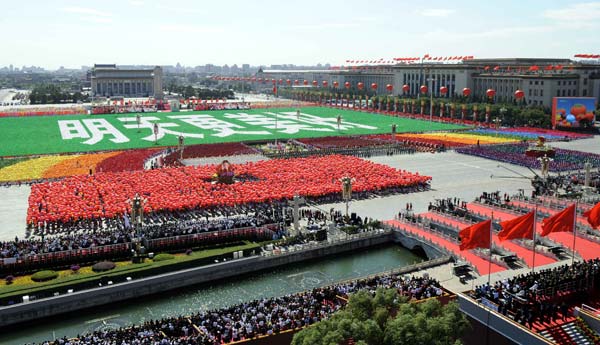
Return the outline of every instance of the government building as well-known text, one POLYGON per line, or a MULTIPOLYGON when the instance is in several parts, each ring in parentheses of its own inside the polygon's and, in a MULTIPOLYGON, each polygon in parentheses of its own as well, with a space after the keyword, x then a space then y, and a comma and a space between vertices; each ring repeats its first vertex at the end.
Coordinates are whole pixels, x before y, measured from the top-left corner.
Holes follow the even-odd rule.
POLYGON ((469 88, 473 97, 485 100, 487 89, 496 90, 495 102, 513 101, 515 90, 524 90, 524 101, 530 105, 551 106, 553 97, 596 97, 600 100, 600 64, 563 59, 511 58, 501 58, 499 59, 471 59, 453 63, 446 63, 420 60, 415 63, 401 63, 389 65, 343 66, 338 69, 326 70, 263 70, 257 76, 266 78, 299 80, 301 85, 305 79, 311 84, 314 79, 321 85, 322 81, 326 80, 331 88, 334 82, 338 82, 340 92, 344 92, 344 82, 350 82, 354 88, 358 82, 364 83, 366 89, 370 89, 371 83, 377 83, 377 94, 405 95, 414 96, 419 94, 420 85, 425 85, 433 92, 433 97, 446 97, 461 96, 463 88, 469 88), (442 86, 447 87, 447 94, 443 95, 439 92, 442 86), (386 90, 386 84, 394 85, 391 93, 386 90), (408 85, 409 92, 403 92, 403 85, 408 85))
POLYGON ((139 97, 161 99, 163 98, 162 83, 163 70, 160 66, 145 69, 143 68, 121 68, 114 64, 95 64, 90 73, 92 97, 115 97, 134 98, 139 97))

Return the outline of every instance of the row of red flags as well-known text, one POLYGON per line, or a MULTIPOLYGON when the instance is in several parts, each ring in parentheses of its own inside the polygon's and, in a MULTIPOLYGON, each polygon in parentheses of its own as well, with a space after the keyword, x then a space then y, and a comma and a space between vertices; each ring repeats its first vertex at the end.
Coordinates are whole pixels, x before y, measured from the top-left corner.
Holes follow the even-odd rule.
MULTIPOLYGON (((502 229, 498 234, 499 241, 515 239, 533 239, 535 228, 535 210, 524 215, 507 221, 499 222, 502 229)), ((458 233, 461 240, 460 246, 460 250, 465 250, 477 248, 490 248, 491 244, 491 234, 492 220, 486 220, 463 229, 458 233)), ((542 224, 542 229, 541 236, 546 236, 551 233, 560 232, 574 232, 576 221, 576 205, 574 204, 552 216, 545 219, 542 224)), ((584 213, 588 222, 594 229, 600 226, 600 202, 584 213)))
POLYGON ((574 57, 581 58, 585 58, 598 59, 600 58, 600 54, 575 54, 574 57))
POLYGON ((391 60, 381 58, 378 60, 361 60, 349 59, 345 60, 345 63, 350 64, 390 64, 396 61, 411 62, 423 60, 438 61, 459 61, 470 60, 474 59, 474 56, 440 56, 434 57, 427 54, 422 57, 396 57, 391 60))

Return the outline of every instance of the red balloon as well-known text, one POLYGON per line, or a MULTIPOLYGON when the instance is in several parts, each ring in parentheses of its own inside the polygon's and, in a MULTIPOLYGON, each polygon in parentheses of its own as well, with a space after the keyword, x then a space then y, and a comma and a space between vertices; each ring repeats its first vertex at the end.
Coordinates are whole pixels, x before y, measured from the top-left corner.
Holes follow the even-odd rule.
POLYGON ((334 81, 333 84, 334 88, 338 88, 339 84, 337 81, 334 81))
POLYGON ((463 92, 462 90, 463 96, 468 97, 471 93, 471 89, 469 88, 463 88, 463 92))
POLYGON ((287 85, 291 85, 291 80, 289 79, 286 80, 287 85))
POLYGON ((357 88, 360 90, 363 90, 364 86, 364 83, 360 82, 357 84, 357 88))
POLYGON ((410 91, 410 86, 406 84, 404 84, 402 88, 402 90, 406 93, 410 91))
POLYGON ((308 80, 304 80, 303 83, 306 87, 308 84, 308 80))
POLYGON ((441 86, 440 89, 440 93, 444 95, 447 94, 448 90, 449 89, 445 86, 441 86))
POLYGON ((349 82, 345 82, 344 85, 346 89, 349 89, 351 87, 351 83, 349 82))
POLYGON ((523 90, 517 89, 514 93, 515 98, 518 99, 518 100, 523 98, 525 94, 523 90))
POLYGON ((371 89, 376 90, 377 90, 378 86, 376 83, 372 83, 371 85, 371 89))
POLYGON ((493 98, 495 96, 496 92, 494 89, 488 89, 486 92, 487 97, 489 98, 493 98))
POLYGON ((313 80, 312 84, 315 88, 316 87, 318 86, 318 82, 315 80, 313 80))
POLYGON ((387 91, 391 91, 389 92, 393 91, 393 85, 391 84, 387 84, 386 87, 387 91))
POLYGON ((323 87, 328 87, 328 81, 324 80, 322 82, 323 87))
POLYGON ((426 94, 428 91, 428 87, 425 85, 421 85, 420 87, 420 91, 422 94, 426 94))

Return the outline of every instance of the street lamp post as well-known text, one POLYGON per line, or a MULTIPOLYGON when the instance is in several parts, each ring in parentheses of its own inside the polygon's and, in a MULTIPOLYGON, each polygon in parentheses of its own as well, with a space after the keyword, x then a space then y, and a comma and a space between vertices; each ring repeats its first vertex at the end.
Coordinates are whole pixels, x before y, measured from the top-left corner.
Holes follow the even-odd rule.
POLYGON ((435 78, 431 77, 426 80, 429 82, 430 82, 429 88, 430 96, 430 113, 429 120, 432 121, 433 109, 433 83, 435 80, 435 78))
POLYGON ((184 136, 182 135, 181 134, 178 138, 178 148, 180 152, 180 160, 183 160, 184 141, 184 136))
POLYGON ((139 256, 141 249, 143 221, 143 207, 147 200, 142 198, 137 192, 133 199, 128 201, 131 206, 131 220, 132 220, 135 233, 134 248, 132 248, 134 252, 136 257, 140 257, 139 256))
POLYGON ((347 176, 340 179, 341 183, 342 181, 342 195, 344 202, 345 200, 346 211, 345 213, 347 218, 349 215, 349 201, 351 200, 352 194, 352 178, 347 176))
POLYGON ((508 110, 504 107, 502 107, 499 111, 501 116, 501 120, 504 121, 504 118, 505 114, 508 110))
MULTIPOLYGON (((495 117, 492 121, 494 124, 496 131, 499 129, 499 124, 500 126, 501 121, 499 117, 495 117)), ((498 133, 494 134, 497 136, 498 136, 498 133)))
POLYGON ((158 138, 159 128, 158 123, 155 123, 153 127, 153 131, 155 138, 154 144, 156 145, 159 143, 157 142, 158 138))

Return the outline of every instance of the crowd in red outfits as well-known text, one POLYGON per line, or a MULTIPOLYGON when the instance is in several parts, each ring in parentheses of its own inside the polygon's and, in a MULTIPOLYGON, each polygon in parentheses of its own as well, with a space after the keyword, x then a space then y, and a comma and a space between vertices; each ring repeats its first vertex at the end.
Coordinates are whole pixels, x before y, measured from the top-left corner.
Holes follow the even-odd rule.
POLYGON ((236 174, 253 177, 230 185, 212 183, 211 178, 216 170, 216 166, 182 167, 130 172, 101 173, 91 176, 74 176, 60 181, 42 183, 32 186, 27 217, 28 224, 38 224, 46 222, 65 222, 95 218, 113 218, 121 215, 129 209, 128 200, 138 193, 146 199, 145 212, 164 210, 182 210, 220 206, 231 206, 249 203, 259 203, 292 198, 296 194, 308 197, 318 198, 341 193, 341 177, 349 176, 353 178, 353 191, 359 193, 368 191, 374 192, 397 188, 425 185, 432 178, 367 161, 354 157, 332 155, 332 156, 263 161, 236 166, 236 174))
POLYGON ((96 171, 101 172, 116 172, 138 170, 144 169, 144 164, 146 160, 154 154, 158 152, 158 149, 151 148, 149 149, 141 149, 124 151, 115 156, 102 160, 96 167, 96 171))

